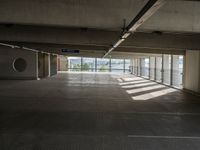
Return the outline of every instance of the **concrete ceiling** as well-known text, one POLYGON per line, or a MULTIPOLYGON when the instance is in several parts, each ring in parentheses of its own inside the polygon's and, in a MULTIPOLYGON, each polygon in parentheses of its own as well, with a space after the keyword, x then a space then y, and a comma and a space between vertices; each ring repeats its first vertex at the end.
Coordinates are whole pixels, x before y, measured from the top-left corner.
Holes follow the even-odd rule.
POLYGON ((118 30, 118 31, 122 29, 124 22, 124 18, 128 24, 132 20, 146 3, 149 0, 116 0, 118 1, 112 0, 23 0, 17 1, 5 0, 1 0, 0 18, 0 22, 5 23, 27 24, 32 25, 41 25, 56 26, 84 28, 90 28, 112 30, 118 30))
MULTIPOLYGON (((149 0, 120 0, 116 1, 112 0, 102 0, 98 1, 92 0, 27 0, 14 1, 10 0, 1 0, 0 17, 0 23, 26 24, 33 25, 43 25, 54 26, 91 28, 98 29, 115 30, 120 31, 124 23, 124 18, 126 21, 127 26, 130 22, 147 2, 149 0)), ((139 30, 157 30, 179 32, 200 32, 200 1, 167 0, 167 3, 151 18, 145 23, 143 25, 139 30)))
POLYGON ((153 31, 158 30, 156 31, 176 32, 183 33, 187 32, 192 33, 200 33, 200 1, 177 1, 176 0, 168 2, 159 10, 148 20, 141 26, 140 30, 147 31, 153 31))
MULTIPOLYGON (((120 0, 116 1, 110 0, 103 0, 99 1, 89 0, 24 0, 17 1, 5 0, 0 0, 1 4, 0 13, 0 41, 2 42, 24 44, 34 47, 39 48, 57 49, 64 48, 74 48, 82 50, 97 50, 106 51, 119 37, 124 25, 127 26, 130 22, 144 6, 149 0, 120 0)), ((193 0, 186 1, 180 0, 168 0, 166 4, 138 29, 136 34, 130 36, 116 51, 136 52, 137 49, 145 52, 155 50, 168 50, 181 51, 189 49, 195 50, 200 49, 199 39, 200 25, 200 2, 193 0), (156 31, 162 31, 162 33, 156 31)))

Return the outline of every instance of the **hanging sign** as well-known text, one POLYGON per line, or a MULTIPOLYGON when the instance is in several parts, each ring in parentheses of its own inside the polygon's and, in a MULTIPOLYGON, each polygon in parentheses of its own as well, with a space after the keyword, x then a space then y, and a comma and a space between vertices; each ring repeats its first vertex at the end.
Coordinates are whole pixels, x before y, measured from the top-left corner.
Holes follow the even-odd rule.
POLYGON ((64 53, 79 53, 81 51, 77 50, 67 49, 64 49, 60 50, 64 53))

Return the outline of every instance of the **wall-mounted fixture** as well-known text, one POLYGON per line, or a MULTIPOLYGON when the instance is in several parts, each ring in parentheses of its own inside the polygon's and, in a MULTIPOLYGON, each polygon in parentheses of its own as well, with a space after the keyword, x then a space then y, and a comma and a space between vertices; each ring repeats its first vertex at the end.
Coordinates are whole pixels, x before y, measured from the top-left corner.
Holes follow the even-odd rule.
POLYGON ((25 71, 25 70, 27 67, 27 63, 25 59, 21 58, 18 58, 14 60, 13 63, 13 69, 17 72, 21 72, 25 71))

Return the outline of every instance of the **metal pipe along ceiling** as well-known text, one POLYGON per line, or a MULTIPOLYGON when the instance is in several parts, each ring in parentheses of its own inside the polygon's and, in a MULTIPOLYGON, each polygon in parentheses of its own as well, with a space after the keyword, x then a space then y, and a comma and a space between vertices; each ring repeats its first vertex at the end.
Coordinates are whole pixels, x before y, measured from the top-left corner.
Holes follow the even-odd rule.
POLYGON ((119 40, 115 43, 114 44, 105 54, 103 57, 103 58, 105 57, 116 48, 123 42, 124 42, 126 38, 127 38, 136 31, 138 27, 139 27, 147 20, 160 8, 165 4, 166 0, 149 0, 147 3, 141 10, 137 15, 130 23, 123 32, 119 40))

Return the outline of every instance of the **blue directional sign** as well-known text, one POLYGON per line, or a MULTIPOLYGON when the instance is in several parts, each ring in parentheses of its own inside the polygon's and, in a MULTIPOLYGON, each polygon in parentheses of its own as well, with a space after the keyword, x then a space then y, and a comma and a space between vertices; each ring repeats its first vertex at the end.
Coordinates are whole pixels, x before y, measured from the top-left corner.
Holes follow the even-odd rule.
POLYGON ((64 53, 79 53, 81 51, 77 50, 67 49, 64 49, 60 50, 64 53))

